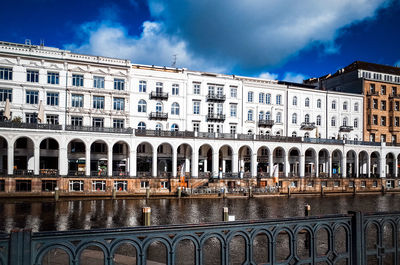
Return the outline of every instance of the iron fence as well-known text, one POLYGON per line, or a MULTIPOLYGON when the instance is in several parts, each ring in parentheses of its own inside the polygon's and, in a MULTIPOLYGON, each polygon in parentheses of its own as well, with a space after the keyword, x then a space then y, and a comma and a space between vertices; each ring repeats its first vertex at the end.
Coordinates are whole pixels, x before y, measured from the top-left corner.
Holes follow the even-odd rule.
POLYGON ((400 225, 400 213, 372 213, 350 212, 345 214, 305 217, 285 218, 274 220, 239 221, 210 223, 206 224, 155 226, 127 228, 42 232, 31 233, 31 231, 14 229, 10 234, 0 234, 0 263, 5 265, 56 264, 188 264, 262 264, 276 265, 307 264, 350 264, 354 265, 375 264, 382 265, 387 264, 400 265, 399 231, 400 225))

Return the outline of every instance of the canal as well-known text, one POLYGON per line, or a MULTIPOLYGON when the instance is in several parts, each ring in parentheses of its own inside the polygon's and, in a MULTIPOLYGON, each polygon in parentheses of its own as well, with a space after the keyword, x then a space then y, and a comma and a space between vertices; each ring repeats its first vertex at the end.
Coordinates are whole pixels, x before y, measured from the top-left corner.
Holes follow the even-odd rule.
POLYGON ((143 199, 97 199, 63 200, 56 202, 50 199, 2 199, 0 205, 0 230, 8 232, 14 228, 29 228, 33 231, 44 231, 104 228, 135 226, 141 225, 142 207, 149 206, 152 210, 152 224, 157 225, 191 223, 200 223, 221 221, 222 215, 222 207, 229 207, 229 215, 234 215, 237 220, 243 220, 300 216, 304 216, 304 204, 311 204, 311 215, 316 215, 340 213, 346 213, 351 210, 367 212, 386 211, 398 211, 400 207, 400 194, 391 194, 381 195, 377 194, 363 195, 358 195, 353 196, 349 195, 343 196, 330 196, 322 197, 314 196, 270 197, 254 198, 250 199, 240 198, 217 199, 212 198, 152 199, 147 200, 143 199))

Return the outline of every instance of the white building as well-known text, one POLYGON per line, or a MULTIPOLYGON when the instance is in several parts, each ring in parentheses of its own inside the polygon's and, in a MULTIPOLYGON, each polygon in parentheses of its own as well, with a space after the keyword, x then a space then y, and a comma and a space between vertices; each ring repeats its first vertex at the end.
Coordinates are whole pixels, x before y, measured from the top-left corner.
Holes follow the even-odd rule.
POLYGON ((355 94, 322 91, 306 85, 247 77, 192 71, 186 69, 139 65, 124 60, 77 54, 55 48, 0 42, 0 108, 7 117, 6 108, 10 106, 11 114, 8 121, 0 121, 1 173, 11 175, 45 175, 140 176, 152 176, 169 175, 175 177, 181 171, 194 177, 219 175, 220 171, 225 176, 271 176, 272 165, 277 164, 281 176, 324 176, 397 175, 398 148, 358 141, 362 134, 362 96, 355 94), (11 103, 6 106, 7 97, 11 103))

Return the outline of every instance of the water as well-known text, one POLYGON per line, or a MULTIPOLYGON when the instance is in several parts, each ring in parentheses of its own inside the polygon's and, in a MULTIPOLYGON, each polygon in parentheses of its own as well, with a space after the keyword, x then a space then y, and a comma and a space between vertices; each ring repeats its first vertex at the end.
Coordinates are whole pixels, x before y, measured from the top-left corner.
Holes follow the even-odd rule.
POLYGON ((0 207, 0 230, 8 232, 14 228, 30 228, 33 232, 40 231, 107 228, 133 226, 141 225, 141 208, 149 205, 152 209, 152 224, 157 225, 188 223, 199 223, 221 221, 222 215, 222 207, 229 206, 229 215, 235 215, 236 220, 240 220, 304 216, 304 204, 311 204, 311 215, 316 215, 340 213, 346 213, 351 210, 367 212, 384 211, 398 211, 400 207, 400 194, 387 194, 383 196, 377 195, 336 196, 318 197, 295 196, 291 198, 281 197, 268 197, 248 199, 244 198, 218 199, 213 198, 203 199, 198 199, 183 198, 179 200, 174 198, 170 199, 120 199, 116 200, 106 199, 66 200, 55 202, 50 199, 42 200, 37 199, 11 200, 1 200, 0 207))

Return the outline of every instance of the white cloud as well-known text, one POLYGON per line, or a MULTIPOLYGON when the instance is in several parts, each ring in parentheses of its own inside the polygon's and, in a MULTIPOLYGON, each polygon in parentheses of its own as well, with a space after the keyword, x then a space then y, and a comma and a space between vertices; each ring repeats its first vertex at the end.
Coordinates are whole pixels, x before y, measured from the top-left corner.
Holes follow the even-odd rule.
POLYGON ((273 80, 277 80, 278 78, 278 74, 266 72, 261 73, 258 77, 264 79, 273 80))
POLYGON ((151 13, 155 18, 165 24, 169 35, 178 36, 186 42, 188 49, 198 56, 214 61, 225 61, 243 68, 256 68, 276 66, 283 63, 303 49, 312 45, 323 45, 325 53, 336 53, 341 48, 334 43, 340 33, 339 29, 365 19, 373 17, 379 8, 384 6, 391 0, 304 0, 300 1, 286 0, 254 0, 250 1, 232 0, 205 1, 173 0, 148 0, 151 13))
POLYGON ((188 51, 185 42, 177 37, 165 34, 162 23, 144 21, 142 32, 140 36, 134 36, 130 35, 125 27, 117 23, 108 21, 101 21, 99 22, 89 22, 80 26, 80 36, 83 40, 81 44, 68 44, 63 47, 76 52, 126 59, 130 59, 134 63, 163 66, 171 66, 174 55, 177 55, 177 67, 184 67, 192 69, 216 72, 223 72, 227 70, 224 66, 208 62, 198 56, 195 56, 188 51))
POLYGON ((299 83, 303 83, 303 79, 304 81, 307 77, 305 75, 297 73, 287 72, 284 76, 282 80, 292 82, 299 83))

